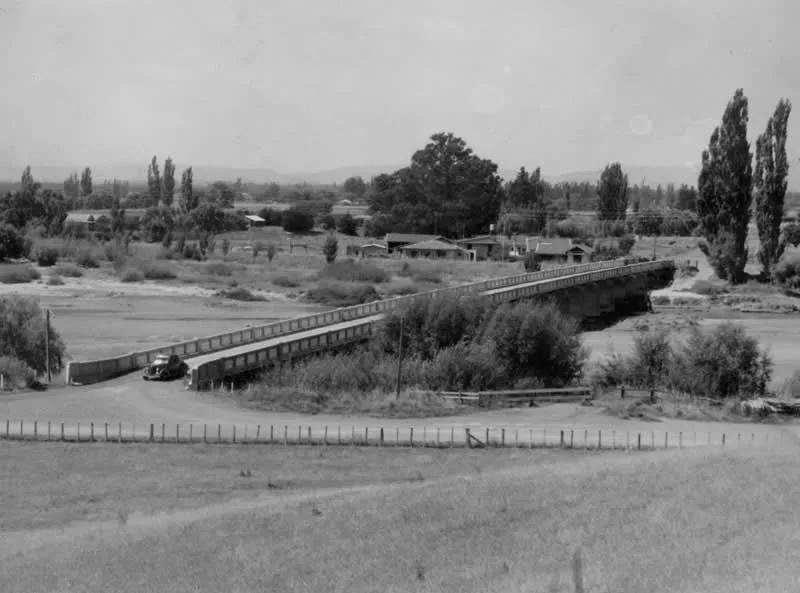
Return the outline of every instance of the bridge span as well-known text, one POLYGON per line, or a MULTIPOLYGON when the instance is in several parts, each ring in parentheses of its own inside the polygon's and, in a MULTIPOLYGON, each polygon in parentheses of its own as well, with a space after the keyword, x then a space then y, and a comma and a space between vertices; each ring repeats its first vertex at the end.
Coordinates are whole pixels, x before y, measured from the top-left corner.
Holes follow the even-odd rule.
POLYGON ((445 295, 463 296, 478 295, 498 304, 523 299, 554 298, 564 310, 575 316, 594 317, 614 310, 629 311, 642 310, 649 291, 667 286, 673 278, 675 267, 674 260, 667 259, 633 264, 630 260, 614 260, 553 269, 447 288, 350 307, 178 343, 102 360, 68 363, 67 384, 86 384, 101 381, 143 368, 160 353, 177 354, 185 359, 189 368, 186 379, 187 387, 194 390, 202 389, 224 378, 277 363, 368 339, 386 314, 405 307, 414 300, 440 298, 445 295))

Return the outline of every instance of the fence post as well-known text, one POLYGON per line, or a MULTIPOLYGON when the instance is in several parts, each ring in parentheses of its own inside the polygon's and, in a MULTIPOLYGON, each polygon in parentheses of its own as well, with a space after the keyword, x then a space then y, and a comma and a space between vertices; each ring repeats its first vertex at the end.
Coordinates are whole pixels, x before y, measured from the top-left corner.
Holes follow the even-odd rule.
POLYGON ((382 426, 380 429, 379 444, 379 446, 383 446, 384 444, 384 429, 382 426))
POLYGON ((356 440, 355 432, 355 428, 356 427, 352 426, 351 431, 351 446, 355 446, 355 438, 356 440))
POLYGON ((440 428, 437 428, 436 442, 437 448, 440 448, 440 428))
MULTIPOLYGON (((533 447, 534 449, 534 444, 533 429, 529 429, 529 440, 531 450, 533 447)), ((544 440, 546 441, 546 437, 544 440)))
POLYGON ((260 432, 261 426, 259 423, 257 426, 257 431, 255 439, 257 443, 258 442, 260 437, 260 432))
POLYGON ((667 432, 665 432, 665 444, 664 448, 667 449, 668 449, 669 441, 669 433, 667 432))
POLYGON ((6 437, 8 438, 10 435, 10 421, 11 420, 7 419, 6 424, 6 437))
POLYGON ((236 424, 232 425, 232 443, 235 444, 236 442, 236 424))
POLYGON ((284 430, 284 438, 283 443, 284 445, 288 445, 288 425, 285 425, 284 430))
POLYGON ((310 424, 307 428, 308 443, 309 445, 313 444, 312 439, 312 428, 310 424))
POLYGON ((515 445, 514 445, 517 449, 519 446, 519 440, 518 429, 515 429, 515 445))
POLYGON ((570 432, 570 449, 573 449, 574 447, 574 429, 571 429, 570 432))
POLYGON ((324 428, 324 432, 323 443, 326 447, 328 444, 328 425, 325 425, 324 428))
POLYGON ((584 433, 584 451, 586 452, 588 449, 588 430, 585 430, 584 433))
POLYGON ((410 430, 410 447, 414 448, 414 427, 411 427, 410 430))
POLYGON ((638 433, 637 440, 637 449, 640 450, 641 450, 641 433, 638 433))
POLYGON ((218 424, 217 439, 217 443, 220 443, 221 441, 221 424, 218 424))
POLYGON ((505 447, 506 440, 505 438, 506 430, 507 429, 503 428, 501 430, 501 441, 500 445, 501 447, 505 447))
POLYGON ((682 434, 682 432, 679 432, 679 448, 682 449, 683 449, 682 434))
POLYGON ((104 423, 104 442, 107 442, 108 440, 108 422, 104 423))
POLYGON ((600 430, 598 430, 598 450, 602 450, 602 431, 600 430))
POLYGON ((162 423, 161 440, 162 443, 165 442, 165 423, 162 423))
POLYGON ((450 446, 452 449, 455 445, 454 436, 454 427, 451 427, 451 433, 450 446))
POLYGON ((189 434, 189 442, 192 443, 193 439, 193 425, 194 424, 190 423, 189 434))
POLYGON ((77 425, 76 438, 76 442, 80 443, 80 422, 78 422, 77 425))
POLYGON ((465 431, 465 435, 467 446, 467 447, 471 449, 472 445, 470 435, 470 428, 466 426, 465 431))
POLYGON ((274 427, 271 423, 270 428, 270 435, 269 442, 272 443, 274 442, 274 427))
POLYGON ((95 442, 94 431, 94 424, 92 421, 90 424, 90 442, 95 442))
MULTIPOLYGON (((65 439, 64 428, 64 422, 60 423, 60 440, 62 443, 65 439)), ((8 423, 7 425, 7 434, 8 432, 8 423)))
POLYGON ((242 443, 245 444, 247 443, 247 426, 245 423, 243 434, 242 443))
POLYGON ((51 439, 51 421, 48 421, 47 436, 47 440, 50 441, 51 439))
POLYGON ((118 426, 118 443, 121 443, 122 441, 122 423, 119 423, 118 426))
POLYGON ((485 433, 485 439, 486 447, 488 448, 490 445, 490 429, 488 428, 486 428, 485 433))
POLYGON ((561 430, 560 433, 560 448, 563 449, 565 444, 565 439, 564 430, 561 430))
POLYGON ((614 429, 612 432, 612 450, 615 450, 616 448, 616 432, 614 429))
POLYGON ((38 439, 38 420, 35 420, 34 423, 34 438, 37 439, 38 439))
POLYGON ((176 444, 180 442, 179 431, 179 424, 176 424, 176 444))
POLYGON ((369 427, 365 427, 365 446, 368 446, 369 444, 369 432, 368 434, 369 427))
POLYGON ((725 447, 726 439, 726 433, 723 433, 722 438, 722 446, 725 447))
POLYGON ((203 427, 203 443, 206 444, 207 442, 207 424, 204 424, 203 427))

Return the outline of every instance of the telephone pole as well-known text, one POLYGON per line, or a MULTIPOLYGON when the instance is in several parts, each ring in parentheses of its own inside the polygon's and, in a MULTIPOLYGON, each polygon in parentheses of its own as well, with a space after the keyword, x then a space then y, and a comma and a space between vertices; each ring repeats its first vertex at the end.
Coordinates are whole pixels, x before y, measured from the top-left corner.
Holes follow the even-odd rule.
POLYGON ((51 372, 49 352, 49 345, 50 323, 50 311, 48 308, 46 311, 45 338, 45 352, 48 383, 52 382, 51 381, 51 372))

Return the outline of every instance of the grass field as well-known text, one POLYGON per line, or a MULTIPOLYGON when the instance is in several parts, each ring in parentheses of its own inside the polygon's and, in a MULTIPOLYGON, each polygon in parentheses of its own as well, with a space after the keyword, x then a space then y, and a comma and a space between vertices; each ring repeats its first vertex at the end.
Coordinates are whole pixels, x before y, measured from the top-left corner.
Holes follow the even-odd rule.
POLYGON ((17 592, 66 591, 333 591, 540 592, 595 591, 619 593, 649 591, 689 592, 790 591, 798 588, 794 559, 800 551, 797 535, 800 513, 793 499, 800 468, 796 435, 785 430, 780 444, 740 450, 706 449, 639 454, 570 454, 556 451, 466 452, 331 451, 318 449, 271 450, 175 448, 154 455, 144 447, 47 447, 30 444, 2 445, 4 463, 13 482, 3 490, 3 544, 0 548, 0 590, 17 592), (94 520, 64 526, 76 516, 94 520), (240 478, 241 469, 251 469, 251 478, 240 478), (149 515, 172 508, 185 510, 149 515))

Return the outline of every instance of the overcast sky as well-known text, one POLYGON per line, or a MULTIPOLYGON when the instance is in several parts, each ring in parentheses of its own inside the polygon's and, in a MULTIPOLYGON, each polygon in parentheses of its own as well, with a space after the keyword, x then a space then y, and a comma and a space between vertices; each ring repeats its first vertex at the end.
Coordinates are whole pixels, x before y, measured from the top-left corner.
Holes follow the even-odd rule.
MULTIPOLYGON (((436 131, 452 131, 503 168, 540 165, 547 175, 598 168, 615 159, 630 165, 685 165, 698 163, 702 149, 734 90, 742 86, 750 100, 751 136, 754 140, 781 96, 795 100, 800 89, 800 42, 796 32, 800 3, 789 0, 496 0, 405 0, 394 2, 375 0, 0 0, 0 78, 5 86, 0 96, 0 163, 7 165, 81 165, 147 162, 152 155, 172 156, 180 168, 189 164, 272 168, 285 172, 310 171, 348 166, 404 163, 436 131)), ((800 152, 800 111, 790 121, 789 151, 795 163, 800 152)))

